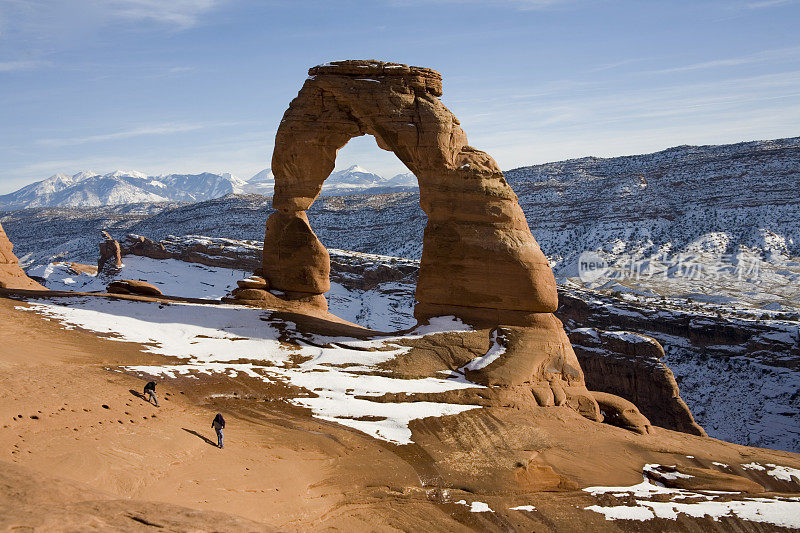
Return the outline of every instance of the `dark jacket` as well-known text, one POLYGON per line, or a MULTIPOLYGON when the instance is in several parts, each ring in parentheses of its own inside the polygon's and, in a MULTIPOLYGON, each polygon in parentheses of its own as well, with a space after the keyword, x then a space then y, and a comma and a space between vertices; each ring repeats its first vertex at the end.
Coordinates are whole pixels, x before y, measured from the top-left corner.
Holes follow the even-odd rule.
POLYGON ((222 415, 218 413, 212 422, 212 426, 216 429, 223 429, 225 426, 225 421, 222 415))
POLYGON ((144 394, 147 394, 150 390, 154 391, 156 386, 155 382, 151 381, 147 383, 144 388, 144 394))

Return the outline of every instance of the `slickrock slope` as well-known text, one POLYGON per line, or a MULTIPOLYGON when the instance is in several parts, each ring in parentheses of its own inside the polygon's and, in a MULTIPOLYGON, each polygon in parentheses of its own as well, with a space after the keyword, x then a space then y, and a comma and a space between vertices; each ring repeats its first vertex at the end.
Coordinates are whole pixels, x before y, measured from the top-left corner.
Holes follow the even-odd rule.
POLYGON ((18 259, 13 252, 13 245, 0 224, 0 288, 13 289, 35 289, 44 290, 43 286, 28 277, 19 265, 18 259))
POLYGON ((239 532, 246 533, 275 531, 270 527, 226 513, 199 510, 171 504, 124 498, 83 483, 53 477, 36 470, 5 461, 0 461, 0 486, 13 490, 0 490, 0 528, 6 531, 46 531, 50 532, 73 531, 207 531, 223 529, 228 532, 239 532))
MULTIPOLYGON (((422 382, 382 371, 368 372, 369 361, 382 358, 381 351, 365 350, 364 330, 332 320, 213 306, 201 314, 166 302, 114 302, 83 297, 22 303, 0 299, 0 319, 13 327, 0 330, 0 364, 6 371, 0 375, 0 445, 15 466, 2 471, 2 480, 25 493, 3 492, 3 526, 51 526, 57 516, 66 531, 92 522, 135 532, 143 521, 179 530, 192 528, 217 530, 258 529, 243 519, 205 513, 224 511, 282 530, 315 531, 322 529, 485 531, 661 531, 672 528, 701 531, 780 531, 798 507, 800 460, 793 454, 744 447, 658 428, 645 435, 588 420, 565 406, 533 409, 494 404, 484 388, 463 388, 444 393, 369 393, 382 378, 412 390, 422 382), (468 409, 455 416, 423 416, 408 423, 410 442, 390 443, 369 431, 381 418, 341 413, 331 419, 315 414, 331 399, 329 388, 354 387, 350 406, 366 403, 390 416, 405 405, 420 410, 444 401, 468 409), (303 371, 309 362, 271 366, 269 356, 250 372, 240 361, 224 361, 220 352, 227 334, 238 355, 264 346, 265 338, 255 344, 232 326, 252 320, 285 329, 274 357, 288 348, 319 350, 322 365, 303 371), (186 347, 200 357, 192 361, 161 354, 179 355, 169 336, 182 315, 181 330, 218 325, 186 347), (207 427, 215 412, 224 412, 227 422, 225 450, 208 445, 214 433, 207 427), (139 395, 143 383, 156 378, 162 407, 146 403, 139 395), (146 347, 130 340, 126 321, 136 317, 150 340, 146 347), (67 312, 59 322, 82 325, 71 330, 40 317, 40 305, 67 312), (117 340, 99 338, 90 332, 116 315, 117 340), (274 380, 272 371, 310 378, 316 394, 290 380, 274 380), (357 366, 329 365, 336 353, 361 360, 357 366), (72 316, 70 310, 100 313, 96 323, 90 314, 72 316), (756 493, 718 494, 707 490, 741 490, 756 493), (70 479, 64 496, 61 484, 48 476, 70 479), (211 360, 201 356, 212 345, 217 347, 211 360), (693 485, 673 485, 693 475, 693 485), (82 395, 64 394, 80 388, 82 395)), ((405 341, 412 348, 398 360, 428 360, 429 349, 438 346, 458 364, 475 358, 468 345, 482 353, 483 331, 414 334, 405 341)))

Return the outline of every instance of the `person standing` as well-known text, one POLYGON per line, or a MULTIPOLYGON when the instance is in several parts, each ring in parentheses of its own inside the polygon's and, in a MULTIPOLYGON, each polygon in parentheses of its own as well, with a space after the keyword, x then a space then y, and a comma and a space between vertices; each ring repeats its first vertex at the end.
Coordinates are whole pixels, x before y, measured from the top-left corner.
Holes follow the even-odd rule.
POLYGON ((211 425, 215 429, 218 441, 218 447, 223 448, 223 430, 225 426, 225 421, 223 417, 220 413, 217 413, 211 425))
POLYGON ((159 407, 159 405, 155 392, 156 383, 154 381, 150 381, 145 385, 144 389, 144 393, 145 399, 149 402, 152 400, 156 407, 159 407))

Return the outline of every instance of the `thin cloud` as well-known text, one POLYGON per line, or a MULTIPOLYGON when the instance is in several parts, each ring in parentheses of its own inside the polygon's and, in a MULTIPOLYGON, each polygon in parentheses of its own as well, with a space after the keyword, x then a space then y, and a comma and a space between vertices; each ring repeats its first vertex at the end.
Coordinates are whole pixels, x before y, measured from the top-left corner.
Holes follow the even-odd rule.
POLYGON ((747 9, 761 9, 793 4, 797 3, 797 0, 765 0, 761 1, 748 3, 744 6, 747 9))
POLYGON ((489 4, 497 6, 508 6, 516 9, 525 10, 542 10, 562 7, 587 1, 585 0, 390 0, 388 4, 398 7, 417 6, 421 4, 429 4, 433 3, 444 4, 463 4, 484 5, 489 4))
POLYGON ((31 60, 23 60, 21 61, 10 61, 0 62, 0 72, 9 72, 35 69, 39 67, 48 65, 49 63, 45 61, 31 60))
POLYGON ((730 66, 768 62, 770 61, 793 60, 800 59, 800 47, 793 47, 789 48, 767 50, 753 54, 731 58, 708 61, 666 69, 650 71, 652 73, 669 73, 691 71, 730 66))
POLYGON ((138 20, 146 20, 175 26, 181 29, 189 28, 197 24, 199 16, 211 10, 220 4, 220 0, 112 0, 106 4, 114 16, 138 20))
POLYGON ((214 126, 228 126, 237 125, 237 123, 217 123, 213 124, 201 123, 195 123, 181 124, 170 123, 157 125, 140 127, 109 133, 80 137, 39 139, 35 142, 40 145, 55 147, 69 146, 90 143, 110 141, 135 137, 146 136, 166 135, 189 132, 207 128, 214 126))
POLYGON ((640 62, 647 60, 651 58, 630 58, 632 59, 623 60, 615 62, 604 64, 591 69, 589 72, 597 72, 619 68, 619 67, 640 62))

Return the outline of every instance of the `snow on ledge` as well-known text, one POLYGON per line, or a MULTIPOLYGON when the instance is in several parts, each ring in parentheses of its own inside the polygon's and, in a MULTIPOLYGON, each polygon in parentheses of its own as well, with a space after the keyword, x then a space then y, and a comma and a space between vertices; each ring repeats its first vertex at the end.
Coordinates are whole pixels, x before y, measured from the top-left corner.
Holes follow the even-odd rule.
POLYGON ((717 522, 721 517, 734 517, 742 520, 769 524, 779 527, 800 528, 800 497, 743 497, 739 500, 727 501, 717 501, 721 496, 735 494, 716 491, 693 491, 656 486, 646 479, 641 484, 625 487, 589 487, 582 490, 596 496, 602 494, 612 494, 617 497, 634 496, 636 505, 607 506, 594 505, 583 508, 604 515, 607 520, 634 520, 643 521, 655 518, 675 520, 682 514, 697 518, 708 517, 717 522), (647 499, 657 495, 671 495, 671 501, 651 501, 647 499), (701 501, 689 503, 681 503, 676 500, 697 499, 701 501))

